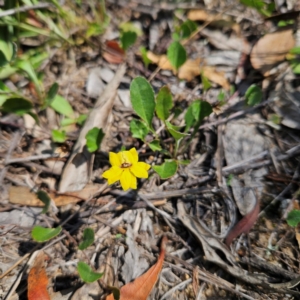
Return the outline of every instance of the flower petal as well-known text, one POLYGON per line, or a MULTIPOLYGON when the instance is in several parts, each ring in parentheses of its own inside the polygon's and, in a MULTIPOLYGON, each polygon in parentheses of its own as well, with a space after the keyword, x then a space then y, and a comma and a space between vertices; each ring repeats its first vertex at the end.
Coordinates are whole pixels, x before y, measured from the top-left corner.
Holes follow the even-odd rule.
POLYGON ((136 181, 136 179, 133 175, 129 170, 130 169, 123 169, 123 172, 120 179, 121 185, 124 191, 128 190, 131 186, 134 186, 134 182, 131 182, 135 179, 136 181))
POLYGON ((131 154, 132 158, 132 159, 131 163, 134 164, 138 162, 138 154, 136 148, 131 148, 128 152, 131 154))
POLYGON ((139 178, 148 178, 148 172, 139 164, 141 163, 138 163, 133 165, 130 167, 130 171, 134 174, 133 175, 139 178))
POLYGON ((130 188, 133 189, 137 189, 137 179, 131 172, 132 177, 131 180, 131 184, 130 188))
POLYGON ((112 166, 116 166, 120 167, 121 165, 121 161, 119 156, 119 152, 118 154, 113 152, 109 152, 109 159, 110 163, 112 166))
POLYGON ((110 185, 114 183, 119 180, 120 180, 121 176, 123 172, 123 169, 119 168, 121 167, 114 166, 109 169, 110 170, 105 171, 102 175, 102 177, 107 179, 108 180, 108 184, 110 185))
POLYGON ((151 167, 152 166, 144 162, 138 162, 137 164, 141 167, 145 169, 147 172, 151 167))

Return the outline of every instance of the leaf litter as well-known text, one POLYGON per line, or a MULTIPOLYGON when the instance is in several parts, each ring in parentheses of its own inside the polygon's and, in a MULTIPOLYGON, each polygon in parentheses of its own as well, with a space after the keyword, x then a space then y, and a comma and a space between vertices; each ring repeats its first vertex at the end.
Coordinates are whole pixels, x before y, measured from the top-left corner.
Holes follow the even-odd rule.
MULTIPOLYGON (((132 48, 124 52, 117 41, 101 42, 101 55, 96 39, 67 49, 51 48, 51 58, 43 67, 45 85, 55 82, 59 84, 59 95, 70 103, 76 119, 81 114, 89 115, 84 126, 74 125, 67 135, 71 146, 54 145, 65 151, 66 156, 45 155, 44 149, 38 149, 45 141, 51 142, 51 130, 56 129, 64 117, 49 108, 40 114, 41 122, 35 127, 30 119, 1 113, 1 190, 0 235, 1 243, 0 264, 2 281, 0 297, 4 298, 10 293, 16 299, 25 299, 24 290, 28 289, 28 299, 33 299, 32 275, 36 269, 43 275, 36 281, 48 290, 51 299, 111 299, 111 287, 120 292, 120 299, 228 299, 236 297, 247 299, 295 299, 299 297, 298 232, 285 224, 286 211, 298 205, 299 131, 298 104, 299 81, 286 60, 288 53, 295 44, 295 29, 277 32, 277 25, 263 22, 257 11, 236 3, 230 11, 225 9, 220 16, 220 6, 195 9, 184 8, 186 15, 196 21, 199 29, 207 21, 207 26, 185 43, 188 60, 176 72, 165 56, 172 40, 170 34, 176 27, 177 19, 170 19, 168 14, 156 14, 157 20, 150 18, 149 12, 173 12, 174 7, 170 2, 148 4, 136 2, 132 7, 122 1, 117 4, 107 1, 107 8, 115 21, 109 24, 106 34, 118 38, 119 30, 115 24, 135 20, 144 31, 132 48), (149 163, 158 165, 163 163, 163 158, 130 135, 129 125, 134 115, 128 98, 130 82, 138 76, 153 77, 151 83, 156 93, 162 86, 168 86, 181 110, 186 110, 189 103, 200 98, 213 105, 214 111, 201 125, 189 148, 181 159, 190 162, 180 165, 175 176, 161 180, 153 173, 148 181, 141 181, 139 191, 124 192, 117 186, 106 186, 100 175, 108 168, 108 151, 120 151, 121 147, 142 149, 139 155, 149 163), (30 234, 33 224, 54 228, 63 224, 63 237, 40 245, 31 241, 30 234), (82 284, 75 269, 78 261, 89 262, 95 271, 108 274, 94 284, 82 284), (100 150, 93 155, 85 150, 85 132, 99 125, 106 134, 100 150), (52 261, 45 269, 43 259, 37 260, 26 278, 19 277, 34 247, 43 248, 52 261), (247 107, 242 96, 254 82, 264 88, 263 102, 254 108, 247 107), (54 204, 46 215, 40 215, 41 205, 35 193, 39 187, 48 192, 54 204), (84 231, 88 226, 95 230, 95 243, 83 252, 78 250, 84 231), (138 48, 141 44, 146 47, 151 63, 147 69, 142 62, 138 48), (272 123, 270 116, 278 113, 278 124, 272 123), (205 90, 203 76, 209 81, 211 87, 205 90), (55 163, 63 165, 63 171, 55 171, 55 163), (144 287, 146 291, 139 295, 139 286, 144 287), (160 253, 156 243, 162 238, 160 253), (43 280, 45 270, 50 284, 43 280), (248 243, 241 233, 248 233, 248 243), (155 75, 157 64, 162 70, 155 75), (230 89, 233 84, 236 89, 234 94, 230 89), (279 44, 278 39, 287 41, 279 44)), ((25 78, 19 75, 4 82, 11 86, 21 85, 25 78)), ((24 87, 28 97, 35 97, 31 88, 24 87)), ((178 113, 178 126, 185 119, 178 113)), ((285 8, 279 5, 277 13, 283 12, 285 8)), ((156 131, 161 124, 154 124, 156 131)), ((169 137, 164 136, 164 140, 167 144, 169 137)))

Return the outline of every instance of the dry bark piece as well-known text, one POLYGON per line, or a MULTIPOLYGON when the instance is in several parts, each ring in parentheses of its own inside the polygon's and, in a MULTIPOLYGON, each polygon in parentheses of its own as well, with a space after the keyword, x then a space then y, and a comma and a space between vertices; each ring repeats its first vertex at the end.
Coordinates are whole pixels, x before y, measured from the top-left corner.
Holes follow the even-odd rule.
POLYGON ((259 70, 264 76, 268 76, 271 70, 275 65, 284 60, 286 55, 289 51, 289 50, 295 46, 295 40, 292 29, 274 32, 267 34, 260 39, 254 46, 251 52, 250 56, 250 60, 252 65, 254 69, 259 70))
MULTIPOLYGON (((99 189, 99 185, 91 184, 87 184, 83 189, 79 191, 69 192, 66 194, 61 194, 61 195, 54 193, 49 193, 50 198, 54 201, 56 206, 62 206, 73 203, 76 203, 83 200, 87 200, 91 198, 99 189)), ((35 193, 31 192, 30 188, 23 186, 9 186, 9 199, 10 203, 29 206, 42 207, 44 206, 44 203, 40 201, 37 197, 35 193)))
POLYGON ((37 256, 28 276, 28 300, 50 300, 50 296, 47 289, 48 284, 49 280, 46 273, 44 263, 46 256, 42 250, 37 256))
POLYGON ((103 93, 98 99, 93 109, 90 113, 82 129, 81 130, 77 141, 73 148, 72 152, 63 172, 59 186, 59 191, 61 192, 82 190, 89 180, 90 170, 93 155, 86 148, 86 135, 89 130, 95 127, 100 128, 106 133, 107 122, 113 106, 118 87, 126 69, 125 64, 123 64, 118 69, 113 79, 106 87, 103 93))

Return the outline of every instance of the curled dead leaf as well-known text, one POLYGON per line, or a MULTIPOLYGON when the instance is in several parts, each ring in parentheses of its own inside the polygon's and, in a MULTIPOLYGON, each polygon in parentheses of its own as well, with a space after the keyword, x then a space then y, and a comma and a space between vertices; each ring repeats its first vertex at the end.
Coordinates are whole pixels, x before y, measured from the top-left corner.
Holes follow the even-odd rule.
POLYGON ((50 297, 47 289, 48 283, 49 281, 45 270, 45 266, 44 261, 47 256, 41 250, 37 256, 28 276, 28 300, 50 300, 50 297))
MULTIPOLYGON (((161 248, 159 256, 156 264, 151 267, 148 271, 133 281, 123 286, 120 290, 120 300, 146 300, 153 288, 157 281, 162 268, 166 250, 167 237, 163 236, 161 243, 161 248)), ((111 294, 106 297, 106 300, 114 300, 113 294, 111 294)))
POLYGON ((250 58, 253 68, 260 71, 264 76, 268 76, 272 68, 278 63, 284 60, 289 50, 295 46, 295 40, 292 29, 289 29, 267 34, 260 39, 254 46, 251 52, 250 58))
POLYGON ((102 55, 104 59, 113 64, 119 64, 123 62, 125 57, 125 51, 120 47, 119 43, 113 40, 109 41, 106 41, 105 44, 105 48, 102 55))
POLYGON ((248 233, 251 229, 257 220, 260 209, 260 202, 258 199, 253 210, 243 217, 230 231, 227 236, 225 240, 225 244, 229 247, 233 240, 234 239, 238 236, 243 233, 248 233))

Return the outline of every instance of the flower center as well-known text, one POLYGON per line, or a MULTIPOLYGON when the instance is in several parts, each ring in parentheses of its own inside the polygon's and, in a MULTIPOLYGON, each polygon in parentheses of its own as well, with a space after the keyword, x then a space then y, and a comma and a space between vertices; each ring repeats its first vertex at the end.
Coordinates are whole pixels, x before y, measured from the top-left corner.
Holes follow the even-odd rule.
POLYGON ((122 163, 121 166, 121 168, 127 168, 132 166, 132 164, 130 163, 124 162, 126 163, 122 163))

